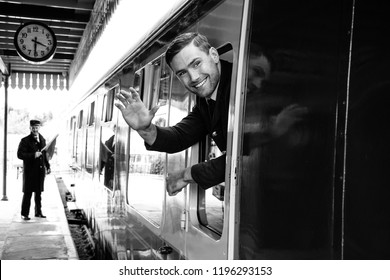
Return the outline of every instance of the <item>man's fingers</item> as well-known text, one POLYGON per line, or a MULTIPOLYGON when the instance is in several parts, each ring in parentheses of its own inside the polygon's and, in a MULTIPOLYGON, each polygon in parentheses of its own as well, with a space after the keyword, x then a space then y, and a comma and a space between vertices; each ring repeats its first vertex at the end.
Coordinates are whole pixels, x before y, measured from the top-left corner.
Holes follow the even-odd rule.
POLYGON ((132 87, 130 87, 130 89, 132 101, 137 101, 135 102, 141 101, 140 96, 139 98, 139 93, 132 87))
POLYGON ((123 103, 121 104, 127 105, 128 103, 127 99, 126 94, 125 94, 121 91, 122 92, 116 95, 116 97, 123 103))
POLYGON ((178 191, 172 192, 168 192, 169 197, 170 196, 174 196, 178 194, 178 193, 182 191, 180 190, 178 191))
POLYGON ((166 189, 169 196, 174 196, 176 195, 183 190, 183 188, 187 186, 187 182, 186 184, 183 180, 183 172, 172 172, 174 173, 167 174, 166 177, 166 189))
POLYGON ((126 99, 127 98, 131 97, 131 91, 129 90, 121 89, 119 94, 123 95, 126 99))
POLYGON ((138 93, 135 89, 131 87, 129 90, 121 89, 120 93, 117 94, 117 98, 126 106, 129 104, 131 104, 134 102, 141 102, 141 100, 138 93))
POLYGON ((115 103, 115 106, 121 111, 125 109, 125 108, 122 104, 118 103, 115 103))

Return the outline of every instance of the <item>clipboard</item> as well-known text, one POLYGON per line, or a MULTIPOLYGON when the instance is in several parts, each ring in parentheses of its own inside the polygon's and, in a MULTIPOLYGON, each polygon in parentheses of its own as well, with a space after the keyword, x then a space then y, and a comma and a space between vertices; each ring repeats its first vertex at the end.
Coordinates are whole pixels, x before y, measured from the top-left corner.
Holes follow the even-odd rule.
POLYGON ((58 132, 46 145, 45 147, 41 149, 41 153, 42 152, 48 149, 56 138, 60 135, 59 134, 58 132))

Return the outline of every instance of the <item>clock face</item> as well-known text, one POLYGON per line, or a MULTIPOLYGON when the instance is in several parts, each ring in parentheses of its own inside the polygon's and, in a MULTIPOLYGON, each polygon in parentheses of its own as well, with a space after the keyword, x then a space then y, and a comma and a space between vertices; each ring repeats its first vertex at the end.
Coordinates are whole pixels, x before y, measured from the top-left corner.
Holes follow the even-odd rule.
POLYGON ((38 64, 47 62, 49 60, 53 57, 56 49, 57 44, 55 35, 53 31, 46 25, 42 23, 36 22, 30 22, 22 25, 16 32, 14 39, 14 43, 17 51, 20 56, 25 60, 29 62, 38 64))

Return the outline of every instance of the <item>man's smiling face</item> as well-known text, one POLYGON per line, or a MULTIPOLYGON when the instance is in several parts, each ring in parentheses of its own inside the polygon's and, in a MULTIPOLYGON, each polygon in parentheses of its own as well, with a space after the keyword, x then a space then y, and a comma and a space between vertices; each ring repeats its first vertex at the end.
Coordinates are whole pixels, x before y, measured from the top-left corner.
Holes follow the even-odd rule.
POLYGON ((175 74, 187 89, 191 92, 199 96, 199 97, 208 98, 212 95, 219 82, 220 76, 220 67, 218 54, 215 48, 210 48, 208 52, 203 51, 191 43, 185 47, 177 54, 173 58, 170 65, 175 74))
POLYGON ((30 126, 30 130, 33 135, 35 136, 39 135, 39 131, 40 127, 39 125, 32 125, 34 126, 30 126))

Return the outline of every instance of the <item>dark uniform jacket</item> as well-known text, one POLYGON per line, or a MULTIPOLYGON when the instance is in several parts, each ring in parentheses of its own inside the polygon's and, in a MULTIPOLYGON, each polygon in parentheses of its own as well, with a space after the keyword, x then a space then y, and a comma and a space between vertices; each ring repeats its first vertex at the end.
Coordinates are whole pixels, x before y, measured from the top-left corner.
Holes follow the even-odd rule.
MULTIPOLYGON (((220 150, 225 153, 227 144, 227 129, 231 79, 232 68, 232 64, 221 60, 221 74, 213 116, 210 116, 206 99, 202 98, 197 98, 197 103, 187 117, 174 126, 170 127, 157 127, 157 137, 152 146, 145 143, 146 149, 170 153, 175 153, 188 148, 202 140, 208 133, 220 150)), ((192 177, 202 188, 208 188, 225 181, 226 153, 216 159, 194 165, 191 170, 192 177)))
POLYGON ((46 172, 45 167, 50 170, 50 165, 47 159, 46 151, 42 151, 42 156, 38 158, 35 158, 35 153, 45 147, 46 143, 45 139, 39 133, 39 144, 36 140, 32 134, 23 138, 20 143, 18 148, 17 155, 19 159, 23 160, 23 192, 27 192, 44 191, 44 180, 46 172))

